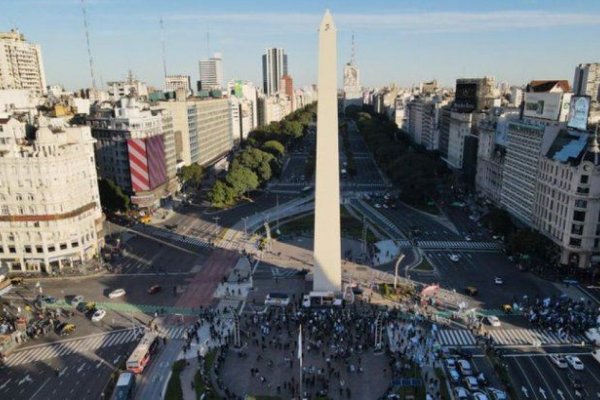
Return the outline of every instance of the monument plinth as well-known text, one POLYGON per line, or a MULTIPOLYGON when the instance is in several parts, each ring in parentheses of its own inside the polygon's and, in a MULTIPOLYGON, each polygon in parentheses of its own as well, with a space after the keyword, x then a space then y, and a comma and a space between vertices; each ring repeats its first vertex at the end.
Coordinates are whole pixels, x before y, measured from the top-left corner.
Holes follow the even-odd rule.
POLYGON ((328 9, 321 22, 319 29, 318 74, 318 95, 317 118, 315 208, 314 241, 314 269, 313 292, 333 292, 338 295, 342 292, 341 265, 340 199, 339 170, 338 131, 337 83, 336 71, 337 65, 336 26, 328 9))

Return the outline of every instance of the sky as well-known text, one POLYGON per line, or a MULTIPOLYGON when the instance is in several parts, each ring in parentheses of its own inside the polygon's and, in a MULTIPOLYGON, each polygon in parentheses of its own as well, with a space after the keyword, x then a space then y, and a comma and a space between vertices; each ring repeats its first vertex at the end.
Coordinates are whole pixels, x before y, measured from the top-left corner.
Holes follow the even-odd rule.
MULTIPOLYGON (((338 75, 341 84, 342 66, 351 57, 351 38, 354 31, 356 46, 356 60, 364 87, 379 87, 392 83, 405 87, 436 78, 442 85, 451 86, 458 77, 495 76, 497 81, 521 85, 533 79, 566 79, 572 81, 575 66, 580 63, 600 62, 600 0, 508 0, 498 1, 476 0, 342 0, 338 1, 314 0, 85 0, 96 80, 98 84, 125 78, 130 69, 141 80, 157 87, 163 86, 162 38, 159 20, 163 18, 167 74, 189 74, 193 82, 199 79, 198 62, 216 52, 222 53, 225 79, 241 79, 253 81, 259 86, 262 81, 261 56, 267 47, 283 47, 288 55, 289 72, 297 86, 315 83, 317 64, 317 28, 326 7, 332 12, 338 31, 338 75)), ((69 90, 92 86, 80 0, 2 0, 0 32, 16 27, 31 41, 41 45, 48 84, 60 84, 69 90)))

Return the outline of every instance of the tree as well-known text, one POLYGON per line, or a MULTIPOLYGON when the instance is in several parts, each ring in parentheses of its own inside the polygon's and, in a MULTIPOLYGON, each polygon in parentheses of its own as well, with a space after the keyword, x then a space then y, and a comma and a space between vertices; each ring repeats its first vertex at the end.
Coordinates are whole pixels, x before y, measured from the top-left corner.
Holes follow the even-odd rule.
POLYGON ((229 205, 234 204, 236 198, 236 194, 233 188, 221 180, 217 180, 211 189, 208 193, 208 199, 213 207, 221 208, 229 205))
POLYGON ((248 168, 241 166, 231 168, 225 179, 228 184, 232 187, 234 192, 237 196, 241 196, 245 194, 249 191, 254 190, 258 187, 259 183, 257 175, 253 171, 248 168))
POLYGON ((494 208, 482 218, 482 222, 490 229, 496 234, 507 237, 516 230, 516 228, 508 212, 505 210, 497 208, 494 208))
POLYGON ((298 139, 298 138, 302 137, 303 131, 303 127, 301 123, 297 121, 287 120, 289 119, 284 119, 281 125, 282 131, 283 134, 289 136, 294 139, 298 139))
POLYGON ((285 153, 285 149, 284 145, 280 142, 276 140, 269 140, 262 145, 262 149, 267 152, 268 152, 278 158, 284 155, 285 153))
POLYGON ((130 198, 124 194, 120 187, 116 185, 113 181, 106 179, 100 179, 98 183, 101 205, 107 210, 111 212, 120 211, 128 211, 130 206, 130 198))
POLYGON ((177 171, 177 175, 183 185, 188 184, 194 187, 198 187, 203 179, 204 173, 203 167, 198 164, 194 163, 188 166, 184 166, 177 171))
POLYGON ((245 167, 251 170, 258 176, 260 183, 268 181, 272 177, 272 172, 270 164, 274 159, 273 155, 257 148, 248 148, 237 155, 232 164, 232 169, 239 167, 245 167))
POLYGON ((427 156, 417 153, 405 153, 391 163, 388 173, 391 179, 399 185, 401 192, 401 197, 408 202, 415 204, 426 202, 430 199, 431 194, 435 192, 435 165, 427 156))

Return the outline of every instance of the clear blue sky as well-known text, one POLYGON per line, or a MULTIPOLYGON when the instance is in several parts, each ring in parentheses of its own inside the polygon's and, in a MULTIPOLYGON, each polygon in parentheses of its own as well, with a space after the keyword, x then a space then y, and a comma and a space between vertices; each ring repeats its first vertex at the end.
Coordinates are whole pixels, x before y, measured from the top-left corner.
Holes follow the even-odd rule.
MULTIPOLYGON (((317 27, 326 6, 332 11, 338 30, 338 63, 341 67, 350 57, 352 30, 356 34, 357 56, 363 86, 379 86, 392 82, 405 86, 434 78, 446 85, 452 84, 457 77, 492 75, 499 81, 520 84, 530 80, 558 78, 572 80, 575 65, 584 62, 600 62, 600 0, 512 0, 494 1, 478 0, 402 1, 380 0, 300 1, 246 0, 86 0, 91 44, 98 83, 124 78, 130 68, 141 80, 162 87, 162 69, 160 18, 164 19, 168 74, 191 74, 193 82, 198 79, 198 60, 208 56, 206 32, 210 30, 210 51, 223 53, 225 79, 246 79, 261 83, 261 55, 266 47, 283 47, 288 55, 290 73, 298 85, 316 82, 317 27)), ((2 0, 0 31, 17 26, 30 41, 41 43, 48 84, 63 84, 68 90, 91 85, 80 0, 2 0)))

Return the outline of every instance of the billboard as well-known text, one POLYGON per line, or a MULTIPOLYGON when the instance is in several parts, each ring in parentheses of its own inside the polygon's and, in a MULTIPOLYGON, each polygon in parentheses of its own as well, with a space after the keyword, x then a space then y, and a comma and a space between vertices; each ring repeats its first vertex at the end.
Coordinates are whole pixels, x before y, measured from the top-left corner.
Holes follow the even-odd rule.
POLYGON ((568 127, 581 130, 587 130, 587 123, 590 106, 590 100, 591 100, 589 96, 573 96, 571 100, 569 112, 569 117, 567 125, 568 127))
POLYGON ((454 105, 454 109, 459 112, 463 112, 468 113, 473 112, 477 107, 477 83, 456 83, 456 89, 454 105))
POLYGON ((144 139, 129 139, 127 140, 132 188, 135 193, 152 190, 166 182, 167 178, 164 147, 162 135, 158 135, 144 139))
POLYGON ((541 93, 533 92, 526 92, 524 95, 524 105, 523 116, 558 121, 561 110, 561 104, 563 93, 555 93, 545 92, 541 93))

